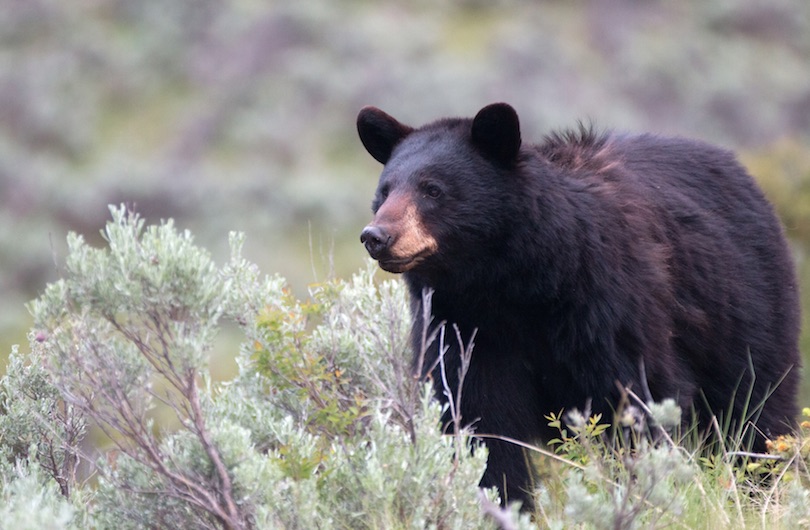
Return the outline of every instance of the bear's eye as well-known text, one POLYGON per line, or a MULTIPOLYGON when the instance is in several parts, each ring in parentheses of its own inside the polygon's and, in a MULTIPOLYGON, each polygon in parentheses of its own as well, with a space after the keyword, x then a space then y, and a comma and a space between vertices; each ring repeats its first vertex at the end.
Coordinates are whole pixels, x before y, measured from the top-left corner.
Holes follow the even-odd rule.
POLYGON ((385 200, 388 196, 390 192, 390 186, 386 185, 382 187, 380 191, 380 195, 381 199, 385 200))
POLYGON ((438 185, 434 184, 427 184, 424 188, 425 194, 429 197, 433 199, 437 199, 442 195, 443 191, 438 185))

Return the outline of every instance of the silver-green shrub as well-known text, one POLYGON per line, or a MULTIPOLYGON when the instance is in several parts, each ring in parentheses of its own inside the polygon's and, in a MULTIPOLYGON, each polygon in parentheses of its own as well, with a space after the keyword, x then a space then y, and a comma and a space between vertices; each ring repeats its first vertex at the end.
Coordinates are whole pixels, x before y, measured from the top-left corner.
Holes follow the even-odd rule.
POLYGON ((79 460, 78 445, 87 431, 84 415, 62 399, 58 390, 51 382, 48 374, 43 366, 43 358, 35 352, 24 358, 15 346, 10 356, 5 375, 0 381, 0 461, 28 463, 41 467, 42 472, 52 478, 63 496, 70 497, 74 488, 79 460))
MULTIPOLYGON (((70 502, 84 497, 64 492, 62 519, 73 521, 84 516, 96 528, 492 528, 494 523, 482 514, 477 483, 485 464, 486 451, 458 453, 456 441, 440 433, 440 411, 425 384, 411 376, 408 348, 409 320, 405 293, 400 282, 375 283, 371 267, 347 282, 332 281, 312 287, 309 301, 295 300, 281 278, 265 278, 241 256, 242 237, 233 234, 231 261, 218 268, 207 253, 194 245, 190 233, 177 231, 171 221, 152 226, 123 208, 113 208, 104 248, 91 248, 80 236, 70 235, 64 278, 48 286, 41 297, 29 305, 35 320, 29 357, 14 354, 4 384, 1 446, 5 462, 30 463, 33 470, 42 450, 80 458, 94 481, 74 480, 70 484, 93 494, 92 501, 71 508, 70 502), (238 356, 239 375, 227 383, 213 384, 206 362, 217 331, 228 319, 240 325, 247 336, 238 356), (69 437, 55 427, 54 411, 67 411, 81 421, 78 436, 69 437), (83 428, 85 419, 105 434, 101 456, 90 455, 83 428), (12 390, 13 385, 42 389, 44 396, 12 390)), ((30 483, 14 479, 2 490, 6 495, 30 483)), ((41 488, 54 488, 38 465, 41 488)), ((13 479, 13 464, 3 474, 13 479)), ((58 478, 58 471, 47 470, 52 480, 58 478)))
POLYGON ((4 469, 0 481, 0 528, 11 530, 78 530, 84 527, 81 517, 74 505, 60 493, 59 488, 55 482, 47 479, 46 474, 35 461, 28 463, 20 461, 11 468, 4 469))

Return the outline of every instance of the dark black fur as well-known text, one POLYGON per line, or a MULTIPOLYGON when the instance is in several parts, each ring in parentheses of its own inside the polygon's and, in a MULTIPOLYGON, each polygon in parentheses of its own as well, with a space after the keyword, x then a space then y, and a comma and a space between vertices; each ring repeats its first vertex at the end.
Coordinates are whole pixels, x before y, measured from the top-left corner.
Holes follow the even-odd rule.
MULTIPOLYGON (((479 433, 494 433, 530 442, 550 436, 544 414, 591 404, 592 412, 609 414, 619 398, 616 382, 641 390, 645 379, 655 400, 673 396, 686 411, 697 410, 704 427, 712 412, 721 416, 731 405, 735 421, 743 422, 744 395, 753 387, 752 409, 772 391, 758 418, 757 429, 769 436, 788 432, 795 416, 799 363, 798 345, 799 305, 794 267, 780 224, 757 185, 729 152, 693 140, 597 133, 589 129, 550 135, 542 144, 521 146, 517 116, 507 104, 485 107, 475 119, 444 119, 414 130, 373 108, 363 109, 357 120, 362 141, 384 166, 373 207, 375 218, 360 238, 384 269, 403 273, 411 294, 415 350, 419 350, 422 325, 422 290, 433 289, 433 321, 457 324, 465 341, 478 329, 460 410, 479 433)), ((507 498, 530 502, 531 472, 519 446, 487 439, 490 455, 482 486, 498 486, 507 498)), ((448 340, 447 367, 451 387, 456 386, 460 352, 455 340, 448 340)), ((427 366, 438 356, 435 342, 428 352, 427 366)), ((434 376, 438 397, 444 401, 440 378, 434 376)))

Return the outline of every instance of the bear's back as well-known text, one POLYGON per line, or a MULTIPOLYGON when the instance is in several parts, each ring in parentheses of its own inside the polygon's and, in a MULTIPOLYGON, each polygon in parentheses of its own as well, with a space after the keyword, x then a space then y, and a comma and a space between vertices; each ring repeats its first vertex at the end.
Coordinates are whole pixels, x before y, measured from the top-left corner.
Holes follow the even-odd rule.
MULTIPOLYGON (((789 247, 777 216, 757 184, 730 152, 695 140, 649 135, 596 134, 586 130, 549 137, 537 150, 580 193, 588 193, 597 198, 589 202, 607 210, 620 210, 635 218, 632 222, 637 229, 640 221, 658 230, 652 237, 668 248, 665 266, 672 295, 672 343, 678 359, 683 359, 713 411, 723 410, 736 392, 735 417, 744 415, 742 399, 754 380, 768 381, 772 392, 759 426, 765 433, 785 431, 783 421, 796 413, 793 403, 798 377, 798 355, 799 309, 798 288, 789 247)), ((755 408, 769 394, 759 384, 750 407, 755 408)))

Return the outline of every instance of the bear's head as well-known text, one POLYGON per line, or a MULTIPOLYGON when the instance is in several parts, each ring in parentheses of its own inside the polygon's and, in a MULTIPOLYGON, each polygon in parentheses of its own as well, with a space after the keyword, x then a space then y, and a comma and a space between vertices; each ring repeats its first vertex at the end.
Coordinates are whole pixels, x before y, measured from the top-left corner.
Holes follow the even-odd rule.
POLYGON ((369 253, 384 270, 396 273, 419 271, 426 273, 463 269, 488 252, 495 256, 515 222, 515 209, 507 206, 523 193, 516 169, 521 142, 518 117, 512 106, 497 102, 484 108, 472 119, 443 119, 419 128, 408 127, 377 108, 365 106, 358 115, 357 126, 362 143, 371 155, 384 166, 372 205, 374 219, 362 232, 360 239, 369 253))

